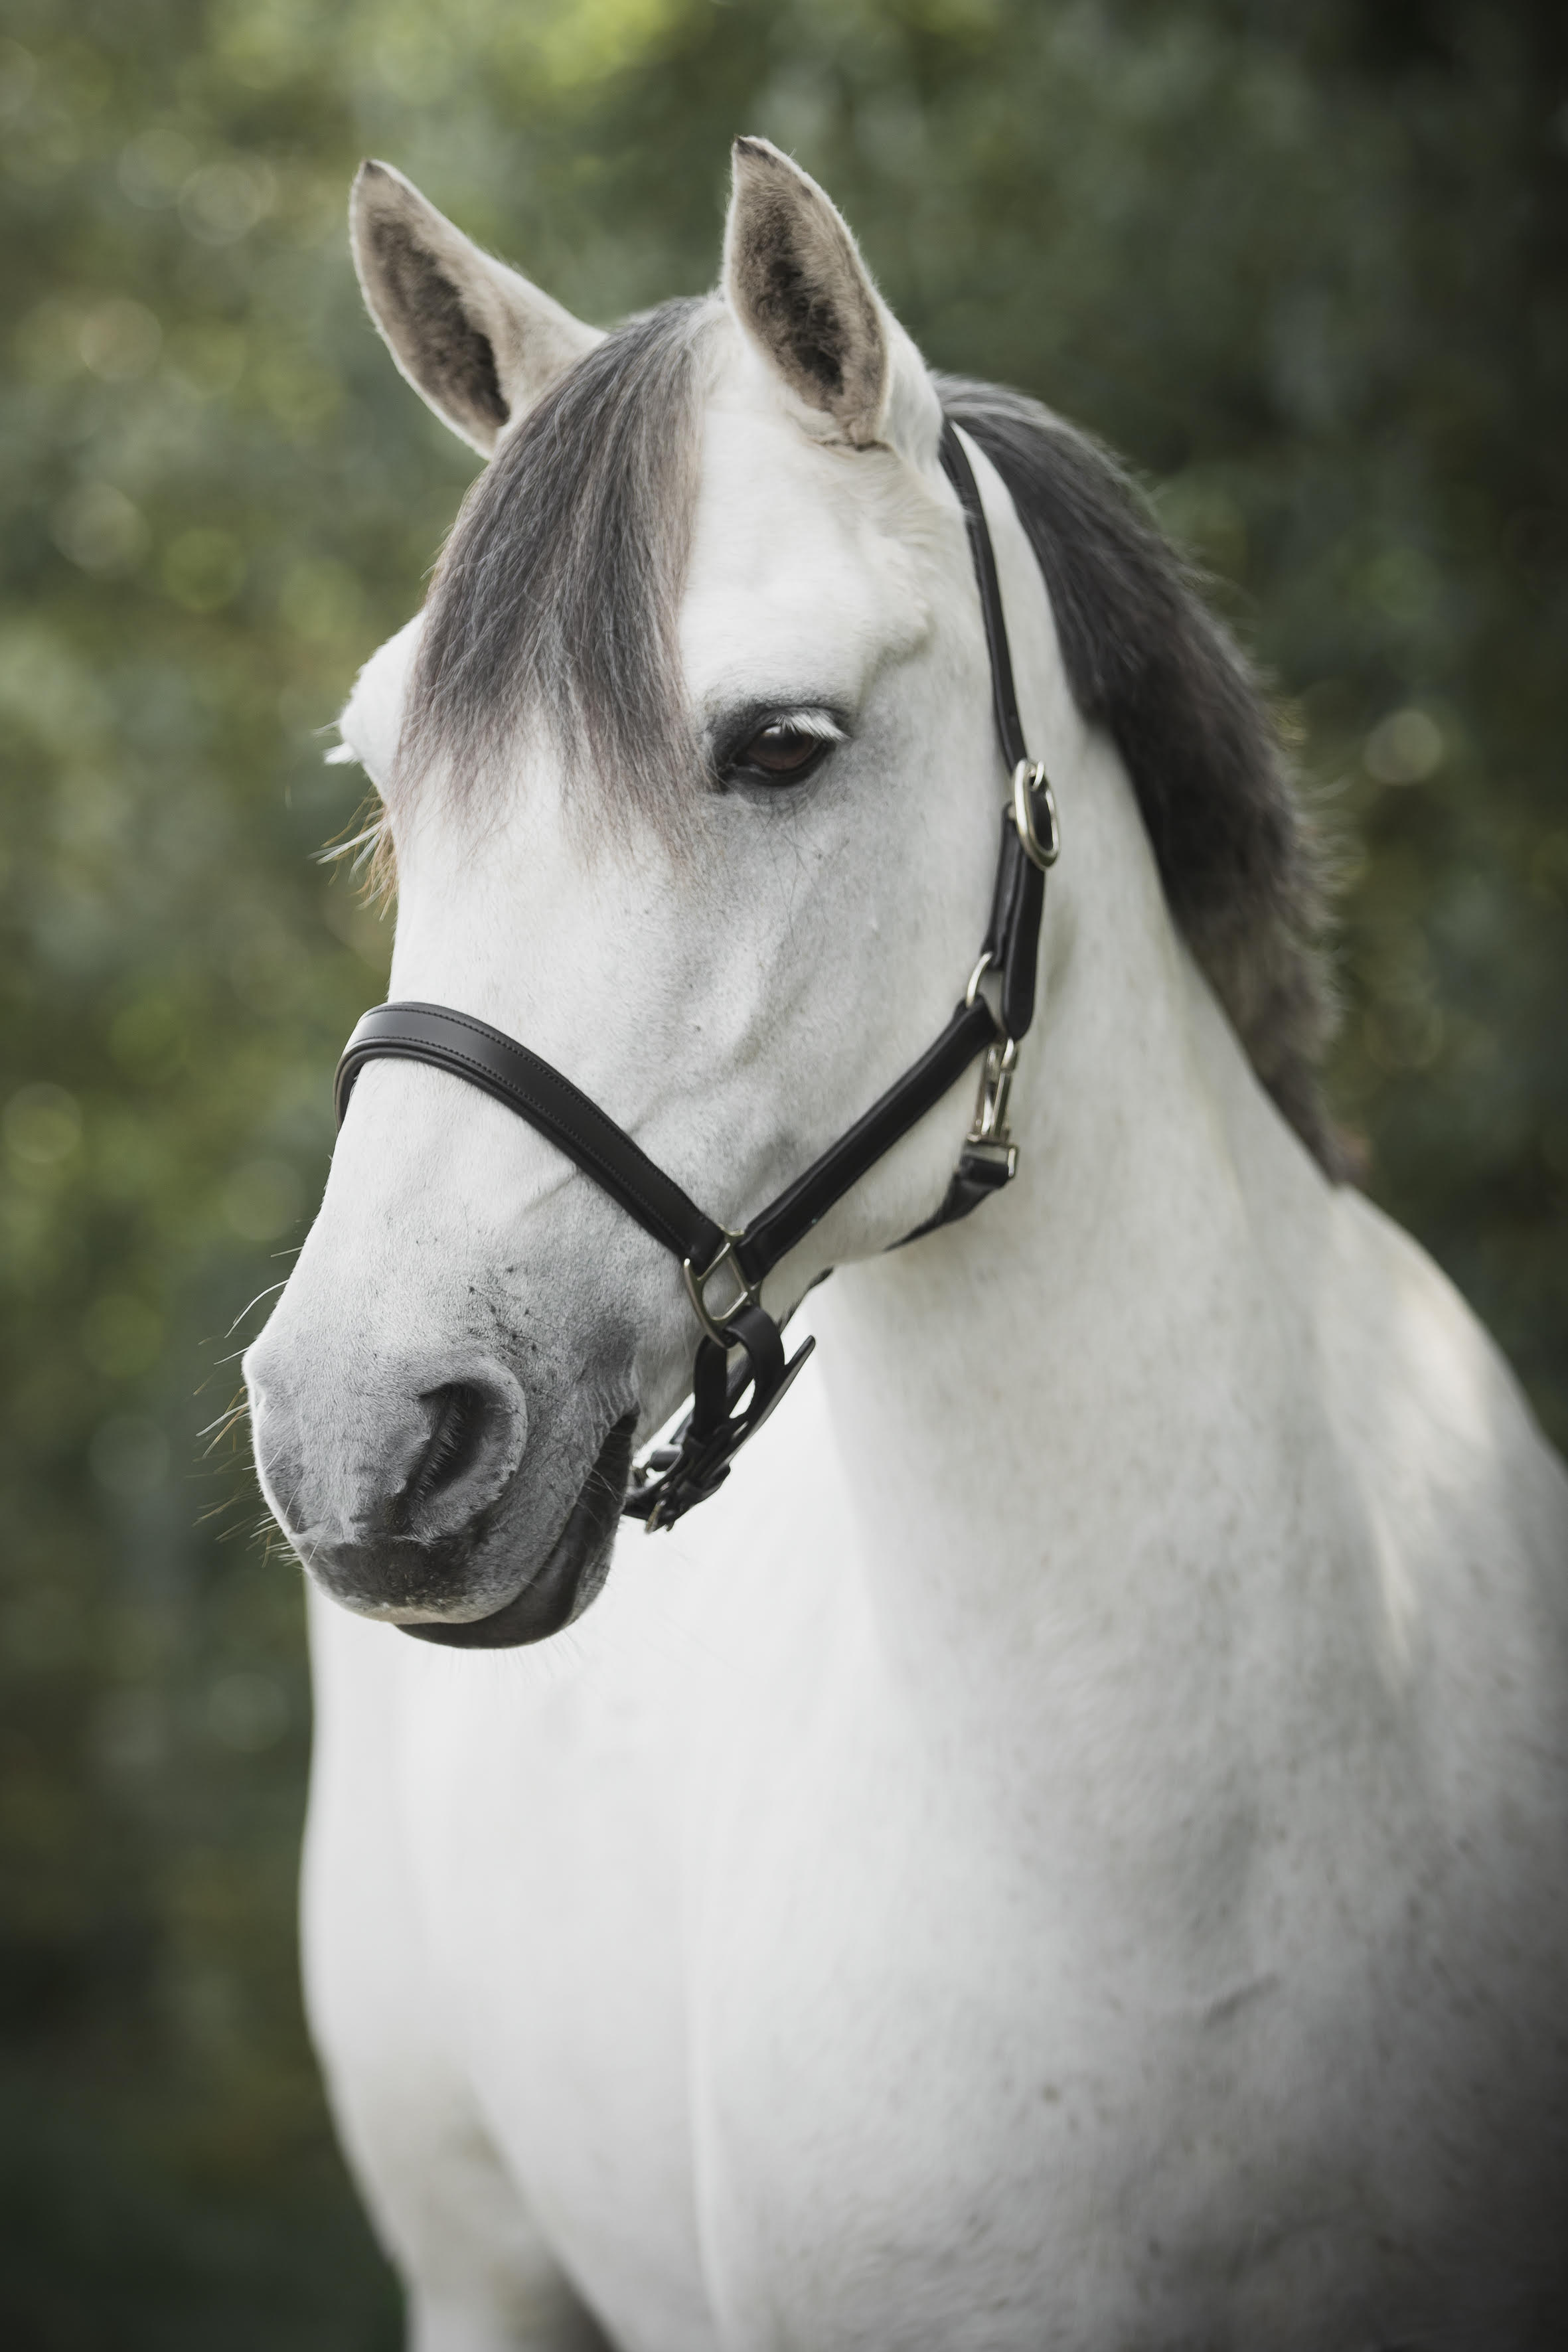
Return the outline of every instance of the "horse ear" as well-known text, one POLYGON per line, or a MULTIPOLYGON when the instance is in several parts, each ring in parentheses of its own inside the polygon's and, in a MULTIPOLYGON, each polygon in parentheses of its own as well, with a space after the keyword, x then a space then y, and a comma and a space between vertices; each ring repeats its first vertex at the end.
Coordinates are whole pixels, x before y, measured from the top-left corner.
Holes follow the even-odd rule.
POLYGON ((368 309, 399 369, 439 416, 483 456, 490 456, 502 432, 603 338, 525 279, 473 245, 395 169, 367 160, 355 177, 350 203, 350 230, 354 264, 368 309))
POLYGON ((725 239, 723 287, 727 300, 749 340, 805 405, 831 416, 847 440, 858 446, 887 440, 920 459, 931 456, 941 424, 940 405, 922 360, 879 295, 847 226, 822 189, 769 141, 743 136, 732 144, 733 184, 725 239))

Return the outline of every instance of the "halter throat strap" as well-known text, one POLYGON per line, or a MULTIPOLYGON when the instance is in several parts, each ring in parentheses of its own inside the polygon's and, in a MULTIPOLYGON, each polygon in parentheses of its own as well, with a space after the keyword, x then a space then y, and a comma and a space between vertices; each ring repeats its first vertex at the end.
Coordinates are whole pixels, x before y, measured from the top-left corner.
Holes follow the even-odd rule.
POLYGON ((722 1485, 735 1454, 773 1410, 816 1344, 809 1339, 786 1363, 779 1326, 760 1304, 761 1283, 865 1173, 934 1107, 979 1056, 985 1056, 974 1120, 942 1206, 907 1242, 966 1215, 1012 1178, 1017 1160, 1005 1114, 1016 1049, 1033 1020, 1046 871, 1058 854, 1057 815, 1043 766, 1028 760, 1020 722, 994 551, 969 457, 951 421, 944 423, 939 455, 963 509, 987 638, 997 734, 1009 775, 990 920, 969 985, 942 1034, 872 1106, 741 1233, 714 1221, 597 1104, 525 1045, 474 1016, 436 1004, 402 1000, 371 1009, 357 1024, 338 1066, 334 1093, 340 1126, 360 1072, 373 1059, 409 1059, 445 1070, 486 1092, 543 1135, 680 1263, 702 1334, 694 1359, 691 1409, 672 1446, 657 1449, 636 1471, 624 1510, 652 1528, 668 1526, 722 1485), (1000 983, 995 1011, 980 987, 988 970, 1000 983))

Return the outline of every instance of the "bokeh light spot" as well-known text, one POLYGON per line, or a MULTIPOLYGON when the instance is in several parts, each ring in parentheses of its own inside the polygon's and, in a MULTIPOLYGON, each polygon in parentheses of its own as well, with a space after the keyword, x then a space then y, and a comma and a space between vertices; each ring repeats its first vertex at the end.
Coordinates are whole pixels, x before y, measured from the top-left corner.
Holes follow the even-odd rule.
POLYGON ((217 611, 233 600, 246 576, 246 561, 239 544, 230 533, 215 528, 197 528, 178 535, 165 551, 162 569, 164 585, 174 602, 194 613, 204 614, 217 611))
POLYGON ((108 575, 130 572, 148 549, 150 532, 140 509, 120 490, 107 482, 86 482, 62 500, 51 518, 51 532, 56 543, 71 562, 89 573, 108 575))
POLYGON ((1365 770, 1380 783, 1404 785, 1423 782, 1434 774, 1443 761, 1445 747, 1442 730, 1427 711, 1408 706, 1385 717, 1367 737, 1363 754, 1365 770))
POLYGON ((197 153, 190 139, 170 127, 153 127, 129 142, 121 153, 116 174, 122 193, 133 203, 148 210, 171 206, 197 165, 197 153))
POLYGON ((226 246, 244 237, 272 207, 276 198, 276 180, 269 167, 256 158, 237 158, 207 164, 195 172, 181 191, 178 207, 181 223, 194 237, 209 246, 226 246))
POLYGON ((55 1084, 41 1082, 24 1087, 10 1097, 3 1116, 5 1143, 16 1159, 37 1167, 50 1167, 68 1158, 79 1144, 82 1129, 81 1113, 74 1097, 55 1084))
POLYGON ((163 340, 159 320, 146 305, 130 299, 117 297, 97 305, 84 316, 78 341, 83 363, 91 373, 109 383, 129 382, 148 374, 157 361, 163 340))

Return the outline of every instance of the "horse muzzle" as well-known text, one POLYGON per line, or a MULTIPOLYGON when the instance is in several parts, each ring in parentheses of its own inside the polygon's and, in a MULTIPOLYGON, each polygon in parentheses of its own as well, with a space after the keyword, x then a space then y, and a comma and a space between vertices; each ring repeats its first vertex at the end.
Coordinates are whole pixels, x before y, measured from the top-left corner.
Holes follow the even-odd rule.
POLYGON ((258 1471, 268 1504, 311 1578, 340 1604, 430 1641, 460 1647, 507 1647, 548 1637, 583 1610, 603 1583, 629 1472, 635 1413, 602 1414, 576 1434, 580 1411, 552 1415, 547 1443, 534 1428, 521 1383, 495 1360, 456 1365, 381 1364, 364 1387, 316 1381, 264 1336, 247 1362, 258 1471))

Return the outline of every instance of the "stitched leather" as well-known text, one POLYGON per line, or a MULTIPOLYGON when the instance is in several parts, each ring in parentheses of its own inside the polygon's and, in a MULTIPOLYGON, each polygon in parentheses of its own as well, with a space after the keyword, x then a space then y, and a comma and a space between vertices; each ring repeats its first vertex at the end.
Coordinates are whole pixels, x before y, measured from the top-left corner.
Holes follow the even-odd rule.
POLYGON ((1009 773, 1028 756, 1016 704, 1014 678, 994 556, 979 491, 967 454, 951 420, 944 419, 939 451, 940 460, 963 506, 988 645, 997 731, 1009 773))
MULTIPOLYGON (((985 941, 1001 976, 1001 1017, 1005 1034, 1021 1040, 1032 1022, 1036 998, 1038 940, 1044 903, 1045 875, 1023 852, 1009 806, 1002 816, 1002 841, 991 922, 985 941)), ((963 506, 989 652, 996 727, 1009 778, 1028 755, 1017 709, 1010 651, 994 553, 978 487, 965 449, 951 421, 946 421, 940 448, 941 462, 963 506)))
POLYGON ((749 1280, 758 1283, 820 1220, 825 1213, 942 1097, 984 1049, 997 1040, 996 1023, 984 999, 971 1006, 960 1003, 940 1037, 847 1132, 746 1228, 734 1255, 749 1280))
POLYGON ((1001 997, 1002 1025, 1007 1036, 1022 1040, 1032 1024, 1036 1001, 1039 940, 1046 885, 1046 875, 1024 854, 1010 816, 1005 819, 1008 836, 1003 853, 1003 866, 1009 885, 1005 921, 1001 939, 1000 961, 1003 977, 1001 997))
POLYGON ((334 1091, 340 1126, 359 1071, 372 1058, 407 1058, 447 1069, 485 1091, 534 1127, 597 1182, 662 1245, 705 1270, 722 1247, 724 1234, 621 1128, 557 1070, 506 1034, 471 1015, 416 1001, 399 1001, 373 1008, 359 1022, 339 1064, 334 1091))

